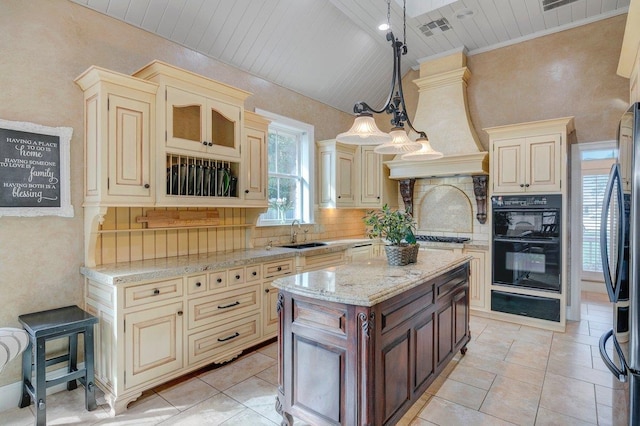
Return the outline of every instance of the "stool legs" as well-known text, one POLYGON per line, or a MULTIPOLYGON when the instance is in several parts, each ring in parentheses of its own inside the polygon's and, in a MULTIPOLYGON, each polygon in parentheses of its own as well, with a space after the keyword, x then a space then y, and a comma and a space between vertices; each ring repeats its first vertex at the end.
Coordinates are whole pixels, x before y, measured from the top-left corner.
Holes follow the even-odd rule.
POLYGON ((36 374, 34 392, 34 400, 36 415, 36 426, 46 426, 46 351, 45 338, 36 338, 35 359, 36 374))
MULTIPOLYGON (((69 356, 68 373, 73 373, 71 372, 77 371, 77 339, 78 333, 69 336, 69 340, 68 351, 69 356)), ((67 384, 67 390, 69 391, 73 390, 77 388, 77 380, 70 380, 67 384)))
POLYGON ((22 355, 22 371, 23 375, 22 386, 22 395, 19 403, 19 407, 22 408, 29 406, 31 402, 31 397, 27 390, 27 387, 31 380, 32 368, 32 357, 33 339, 29 338, 29 342, 27 347, 22 355))
POLYGON ((93 329, 93 325, 86 327, 84 334, 84 349, 85 371, 84 386, 85 384, 85 397, 86 409, 89 411, 95 410, 97 407, 95 396, 94 371, 94 348, 93 329))

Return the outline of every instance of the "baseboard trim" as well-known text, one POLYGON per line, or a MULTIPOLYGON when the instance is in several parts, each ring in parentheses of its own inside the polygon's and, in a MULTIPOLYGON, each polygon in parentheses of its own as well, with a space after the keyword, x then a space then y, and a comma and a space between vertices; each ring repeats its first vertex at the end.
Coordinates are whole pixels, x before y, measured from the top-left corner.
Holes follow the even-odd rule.
MULTIPOLYGON (((22 381, 16 382, 0 387, 0 413, 7 410, 12 409, 17 407, 22 394, 22 381)), ((51 380, 62 376, 67 373, 67 368, 65 367, 51 371, 47 373, 47 379, 51 380)), ((53 394, 61 391, 66 390, 66 383, 61 383, 61 384, 47 388, 47 395, 53 394)), ((84 363, 78 363, 78 369, 84 368, 84 363)))

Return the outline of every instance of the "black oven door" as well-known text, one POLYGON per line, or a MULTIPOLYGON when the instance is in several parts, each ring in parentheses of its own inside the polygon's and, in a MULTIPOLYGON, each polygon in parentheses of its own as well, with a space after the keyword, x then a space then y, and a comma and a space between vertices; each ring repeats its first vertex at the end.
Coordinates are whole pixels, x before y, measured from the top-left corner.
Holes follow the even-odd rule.
POLYGON ((493 279, 494 284, 529 288, 557 292, 561 292, 561 255, 560 242, 559 238, 537 239, 498 238, 494 238, 494 256, 493 279))

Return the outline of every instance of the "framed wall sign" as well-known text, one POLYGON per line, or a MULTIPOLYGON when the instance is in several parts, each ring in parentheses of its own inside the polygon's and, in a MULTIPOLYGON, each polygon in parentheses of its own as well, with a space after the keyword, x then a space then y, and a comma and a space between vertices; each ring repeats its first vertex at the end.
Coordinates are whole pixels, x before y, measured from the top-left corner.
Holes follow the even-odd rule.
POLYGON ((49 127, 27 122, 14 122, 0 119, 0 216, 53 216, 74 217, 74 211, 70 199, 70 145, 73 129, 69 127, 49 127))

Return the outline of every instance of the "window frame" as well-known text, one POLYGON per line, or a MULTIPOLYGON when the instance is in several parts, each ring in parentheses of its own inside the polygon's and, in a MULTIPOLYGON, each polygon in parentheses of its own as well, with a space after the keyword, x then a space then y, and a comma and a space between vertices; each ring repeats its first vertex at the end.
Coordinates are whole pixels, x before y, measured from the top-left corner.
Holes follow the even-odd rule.
MULTIPOLYGON (((314 223, 314 186, 312 180, 314 173, 315 149, 314 126, 297 120, 264 110, 256 108, 255 112, 271 121, 266 143, 269 144, 269 136, 272 132, 272 128, 279 129, 283 131, 294 133, 300 137, 298 155, 299 173, 298 177, 300 181, 300 202, 296 208, 300 210, 300 217, 290 220, 285 221, 284 225, 290 224, 293 220, 297 219, 306 224, 310 224, 314 223)), ((257 224, 258 227, 273 226, 281 226, 284 224, 278 220, 270 219, 263 219, 264 214, 261 214, 257 224)), ((267 166, 267 185, 272 175, 267 166)), ((281 176, 274 172, 273 176, 281 176)), ((270 196, 267 191, 267 198, 270 196)))

